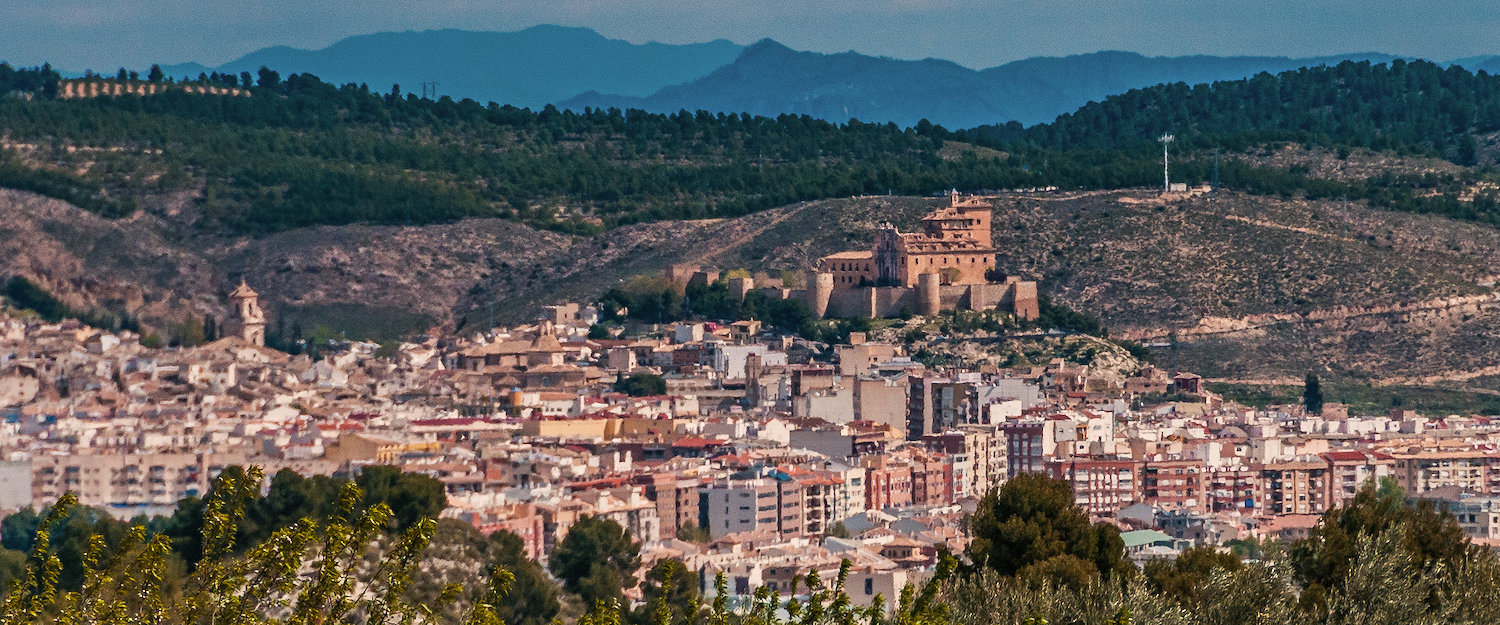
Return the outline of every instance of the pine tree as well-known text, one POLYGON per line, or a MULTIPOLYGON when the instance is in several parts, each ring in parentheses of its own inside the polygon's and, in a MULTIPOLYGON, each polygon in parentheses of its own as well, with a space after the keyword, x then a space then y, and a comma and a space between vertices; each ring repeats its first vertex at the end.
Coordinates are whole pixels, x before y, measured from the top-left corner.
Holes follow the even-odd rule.
POLYGON ((1322 412, 1324 401, 1318 377, 1312 373, 1308 373, 1305 379, 1303 395, 1303 403, 1308 414, 1320 415, 1322 412))

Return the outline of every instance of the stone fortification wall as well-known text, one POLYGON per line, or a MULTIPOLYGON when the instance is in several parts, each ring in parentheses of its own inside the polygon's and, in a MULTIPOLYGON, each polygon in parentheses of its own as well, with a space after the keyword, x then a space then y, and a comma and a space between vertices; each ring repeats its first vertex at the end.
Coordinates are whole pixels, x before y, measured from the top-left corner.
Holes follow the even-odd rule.
POLYGON ((729 292, 742 300, 750 291, 758 292, 769 298, 801 301, 819 318, 865 317, 870 318, 895 316, 905 311, 913 314, 932 315, 941 310, 1002 310, 1026 319, 1035 319, 1038 315, 1038 307, 1036 283, 1012 278, 1003 283, 940 285, 937 274, 928 274, 918 287, 861 287, 835 288, 830 273, 810 273, 807 280, 809 288, 793 289, 756 286, 751 278, 735 278, 728 281, 729 292))

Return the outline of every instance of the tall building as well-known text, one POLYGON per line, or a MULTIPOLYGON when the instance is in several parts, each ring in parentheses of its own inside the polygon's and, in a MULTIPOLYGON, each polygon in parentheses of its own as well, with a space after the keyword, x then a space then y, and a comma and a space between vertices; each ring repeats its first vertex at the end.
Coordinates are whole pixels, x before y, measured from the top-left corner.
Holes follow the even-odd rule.
POLYGON ((251 345, 264 346, 266 318, 258 303, 258 294, 242 280, 240 284, 229 296, 232 306, 228 329, 229 333, 239 337, 251 345))

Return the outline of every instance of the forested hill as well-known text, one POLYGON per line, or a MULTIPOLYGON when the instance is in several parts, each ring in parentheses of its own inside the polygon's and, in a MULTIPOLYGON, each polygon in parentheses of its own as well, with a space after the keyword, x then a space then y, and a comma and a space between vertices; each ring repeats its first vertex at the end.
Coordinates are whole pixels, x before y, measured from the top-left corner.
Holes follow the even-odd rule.
MULTIPOLYGON (((670 115, 618 110, 540 111, 328 84, 309 74, 209 75, 204 82, 250 88, 250 97, 205 96, 170 87, 159 95, 57 100, 56 72, 0 68, 0 185, 56 196, 108 216, 121 216, 142 208, 170 212, 197 228, 231 234, 257 234, 319 224, 443 222, 470 216, 498 216, 556 230, 588 233, 639 221, 733 216, 802 200, 868 194, 926 195, 951 188, 974 190, 1032 187, 1105 188, 1152 185, 1161 180, 1156 135, 1172 131, 1178 138, 1180 180, 1207 181, 1213 159, 1198 147, 1236 150, 1270 142, 1297 141, 1320 145, 1362 146, 1444 157, 1463 164, 1481 160, 1500 120, 1500 77, 1398 61, 1388 66, 1352 63, 1191 87, 1178 83, 1132 91, 1027 130, 1017 125, 953 132, 924 122, 906 130, 893 124, 832 123, 805 116, 765 117, 684 112, 670 115)), ((1497 224, 1492 197, 1468 192, 1479 174, 1332 185, 1272 167, 1225 163, 1224 184, 1256 192, 1329 194, 1368 198, 1387 207, 1443 213, 1497 224)))
MULTIPOLYGON (((472 216, 499 216, 553 229, 590 232, 638 221, 733 216, 808 199, 868 194, 925 195, 950 188, 1006 188, 1058 183, 1054 174, 1028 166, 1028 160, 955 144, 942 129, 923 124, 916 129, 858 123, 836 124, 804 116, 761 117, 702 113, 648 114, 637 111, 539 111, 443 98, 435 101, 397 92, 381 94, 356 85, 335 86, 305 74, 282 77, 267 69, 255 77, 208 75, 205 83, 250 85, 251 97, 212 97, 170 87, 158 95, 56 100, 56 73, 0 70, 0 109, 0 136, 9 138, 0 158, 0 185, 56 196, 105 215, 118 216, 186 192, 197 227, 232 233, 262 233, 318 224, 371 223, 428 223, 472 216)), ((1142 155, 1133 174, 1108 180, 1112 184, 1149 182, 1151 155, 1142 155)))
POLYGON ((1479 158, 1478 144, 1500 129, 1500 77, 1453 66, 1445 69, 1431 63, 1396 60, 1387 65, 1353 61, 1274 74, 1262 73, 1247 79, 1192 85, 1176 83, 1132 90, 1082 107, 1077 111, 1024 130, 1017 125, 980 127, 969 134, 1000 146, 1021 140, 1056 149, 1139 150, 1149 148, 1162 133, 1174 133, 1178 148, 1218 148, 1232 152, 1271 141, 1294 141, 1307 144, 1353 146, 1402 152, 1434 153, 1461 165, 1474 165, 1479 158))

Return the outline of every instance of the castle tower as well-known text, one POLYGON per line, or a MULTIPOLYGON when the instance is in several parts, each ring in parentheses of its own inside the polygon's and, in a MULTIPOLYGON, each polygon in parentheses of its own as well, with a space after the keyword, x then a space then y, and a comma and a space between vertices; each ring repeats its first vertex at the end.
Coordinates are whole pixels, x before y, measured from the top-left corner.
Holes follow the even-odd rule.
POLYGON ((753 278, 749 277, 738 277, 728 279, 728 289, 731 296, 738 300, 743 300, 755 287, 753 278))
POLYGON ((834 282, 832 273, 816 272, 809 272, 808 278, 808 305, 815 318, 821 319, 826 317, 833 289, 834 282))
POLYGON ((918 276, 918 302, 920 315, 931 317, 939 314, 941 307, 941 275, 936 273, 923 273, 918 276))
POLYGON ((232 305, 231 316, 227 328, 230 334, 238 336, 248 343, 258 346, 265 346, 265 316, 258 304, 258 294, 242 280, 240 284, 229 296, 232 305))

